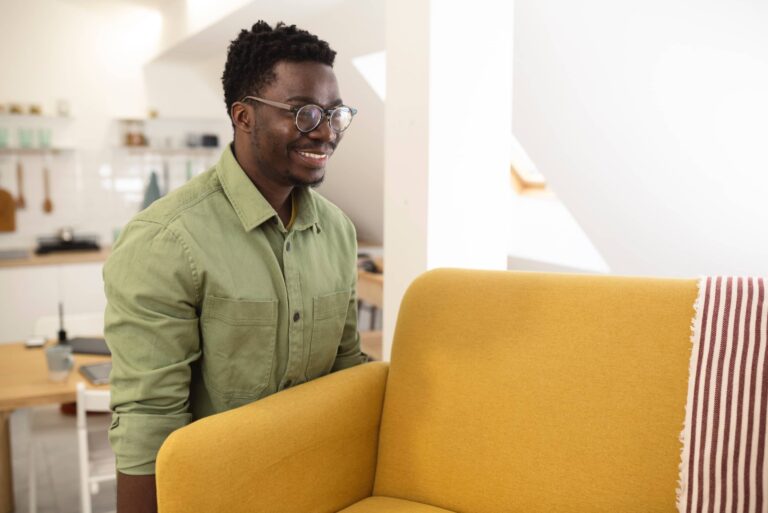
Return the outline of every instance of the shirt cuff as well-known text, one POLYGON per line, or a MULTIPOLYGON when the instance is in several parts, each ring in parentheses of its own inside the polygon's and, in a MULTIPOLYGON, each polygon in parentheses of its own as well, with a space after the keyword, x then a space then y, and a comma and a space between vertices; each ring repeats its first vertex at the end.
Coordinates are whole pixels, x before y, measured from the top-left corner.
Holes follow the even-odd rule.
POLYGON ((370 361, 370 358, 364 353, 360 353, 351 356, 341 357, 337 357, 335 361, 331 372, 335 372, 356 366, 370 361))
POLYGON ((158 451, 169 434, 177 429, 191 423, 191 414, 153 415, 123 413, 119 414, 115 413, 109 432, 110 443, 116 456, 116 467, 119 472, 129 475, 147 475, 155 473, 155 463, 158 451))

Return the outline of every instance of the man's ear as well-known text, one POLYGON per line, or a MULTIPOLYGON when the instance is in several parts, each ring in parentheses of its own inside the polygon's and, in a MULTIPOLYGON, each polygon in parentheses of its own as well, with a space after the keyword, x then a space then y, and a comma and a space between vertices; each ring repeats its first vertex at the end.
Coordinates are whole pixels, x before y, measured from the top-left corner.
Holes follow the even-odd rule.
POLYGON ((234 102, 230 111, 232 122, 235 128, 247 133, 252 131, 254 122, 253 113, 253 109, 249 109, 247 105, 241 102, 234 102))

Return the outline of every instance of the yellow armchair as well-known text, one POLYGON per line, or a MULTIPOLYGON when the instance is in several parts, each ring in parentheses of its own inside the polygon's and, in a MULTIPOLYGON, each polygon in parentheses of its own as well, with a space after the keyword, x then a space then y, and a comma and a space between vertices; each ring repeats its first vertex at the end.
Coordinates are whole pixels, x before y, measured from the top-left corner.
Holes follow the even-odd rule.
POLYGON ((697 290, 696 280, 661 279, 458 270, 436 270, 417 278, 402 301, 390 364, 373 363, 338 372, 232 411, 203 419, 173 433, 160 451, 157 467, 159 512, 361 513, 638 512, 674 512, 690 350, 690 327, 697 290))

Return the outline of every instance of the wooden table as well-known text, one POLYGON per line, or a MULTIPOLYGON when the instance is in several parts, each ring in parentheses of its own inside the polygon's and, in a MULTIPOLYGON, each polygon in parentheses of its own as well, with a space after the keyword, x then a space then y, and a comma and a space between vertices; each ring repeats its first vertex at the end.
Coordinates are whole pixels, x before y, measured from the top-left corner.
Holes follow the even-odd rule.
MULTIPOLYGON (((48 371, 43 348, 28 349, 21 343, 0 344, 0 513, 11 513, 14 509, 10 435, 10 415, 15 409, 50 404, 74 402, 76 398, 76 384, 80 381, 86 381, 78 371, 80 365, 109 361, 109 356, 83 355, 75 355, 75 365, 67 380, 59 383, 48 382, 48 371)), ((108 389, 108 385, 96 386, 89 385, 89 388, 108 389)))
POLYGON ((42 266, 104 262, 109 256, 111 252, 111 247, 105 247, 98 251, 78 251, 58 252, 41 255, 37 255, 31 250, 24 257, 0 259, 0 268, 8 268, 34 266, 42 266))
POLYGON ((383 307, 383 282, 384 278, 382 273, 373 273, 362 270, 358 270, 358 274, 357 295, 358 299, 368 304, 379 308, 383 307))

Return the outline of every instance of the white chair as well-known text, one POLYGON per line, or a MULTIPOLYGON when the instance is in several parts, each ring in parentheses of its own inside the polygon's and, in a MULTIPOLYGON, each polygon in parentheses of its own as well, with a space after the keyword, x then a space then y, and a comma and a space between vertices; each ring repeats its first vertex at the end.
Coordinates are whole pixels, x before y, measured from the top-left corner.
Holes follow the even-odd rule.
POLYGON ((109 412, 110 394, 108 390, 95 390, 87 389, 84 383, 80 382, 77 386, 77 428, 80 481, 81 513, 91 513, 91 495, 99 492, 99 483, 116 480, 115 458, 108 441, 106 429, 89 430, 87 424, 87 412, 109 412))

